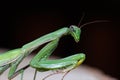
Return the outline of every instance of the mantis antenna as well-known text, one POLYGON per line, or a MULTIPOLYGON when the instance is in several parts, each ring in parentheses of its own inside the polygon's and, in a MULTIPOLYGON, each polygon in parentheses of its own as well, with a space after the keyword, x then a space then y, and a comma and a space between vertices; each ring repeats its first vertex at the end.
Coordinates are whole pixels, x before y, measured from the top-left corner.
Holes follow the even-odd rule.
POLYGON ((82 26, 77 26, 81 28, 89 24, 101 22, 110 22, 107 20, 96 20, 94 21, 88 22, 81 25, 82 26))
POLYGON ((101 22, 110 22, 107 20, 97 20, 85 23, 81 25, 81 23, 84 17, 85 17, 85 13, 83 13, 81 18, 78 24, 79 25, 77 26, 81 28, 89 24, 91 24, 101 22))
POLYGON ((78 28, 80 26, 83 19, 85 15, 85 13, 83 13, 81 18, 78 24, 78 28))

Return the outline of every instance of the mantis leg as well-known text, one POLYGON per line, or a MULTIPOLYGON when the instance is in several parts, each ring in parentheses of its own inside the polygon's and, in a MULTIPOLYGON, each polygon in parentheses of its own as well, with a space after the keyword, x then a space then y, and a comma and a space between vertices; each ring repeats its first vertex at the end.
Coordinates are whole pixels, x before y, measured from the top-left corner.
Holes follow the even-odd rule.
MULTIPOLYGON (((20 69, 17 71, 16 70, 21 61, 22 61, 23 57, 22 55, 16 62, 12 63, 11 64, 10 70, 8 74, 8 79, 10 80, 16 76, 21 73, 21 80, 22 80, 23 76, 22 78, 25 67, 20 69)), ((27 67, 26 66, 26 68, 27 68, 27 67)))
MULTIPOLYGON (((53 73, 48 75, 41 80, 44 80, 49 77, 56 74, 63 73, 65 72, 55 72, 57 73, 53 73)), ((65 79, 63 78, 72 70, 70 70, 66 72, 63 76, 61 80, 65 79)))
MULTIPOLYGON (((57 40, 52 41, 49 43, 43 48, 42 47, 42 51, 41 49, 36 56, 31 60, 30 64, 33 68, 39 61, 43 60, 42 61, 47 59, 50 55, 55 49, 57 46, 59 39, 55 39, 57 40)), ((34 80, 35 80, 37 72, 37 68, 35 71, 34 78, 34 80)), ((41 70, 42 70, 42 69, 41 68, 41 70)))
POLYGON ((33 66, 37 64, 38 62, 42 61, 47 60, 47 59, 55 49, 57 47, 59 39, 55 39, 57 40, 54 40, 49 43, 39 51, 37 55, 34 57, 33 58, 30 63, 31 66, 33 66))
POLYGON ((9 64, 1 67, 0 68, 0 75, 7 69, 8 69, 10 65, 9 64))
POLYGON ((21 80, 23 80, 23 76, 24 70, 28 68, 30 66, 28 65, 27 65, 22 68, 16 71, 11 77, 11 79, 15 77, 16 76, 21 73, 21 80))
POLYGON ((34 78, 32 79, 35 80, 36 79, 37 71, 35 68, 34 78))
POLYGON ((85 55, 82 53, 76 54, 62 59, 54 60, 48 60, 48 58, 55 49, 57 46, 59 39, 55 40, 54 40, 49 43, 39 51, 37 55, 31 60, 30 65, 30 66, 34 68, 38 71, 42 71, 40 72, 44 71, 53 70, 57 71, 60 70, 60 73, 65 72, 67 72, 75 68, 83 62, 85 58, 85 55))

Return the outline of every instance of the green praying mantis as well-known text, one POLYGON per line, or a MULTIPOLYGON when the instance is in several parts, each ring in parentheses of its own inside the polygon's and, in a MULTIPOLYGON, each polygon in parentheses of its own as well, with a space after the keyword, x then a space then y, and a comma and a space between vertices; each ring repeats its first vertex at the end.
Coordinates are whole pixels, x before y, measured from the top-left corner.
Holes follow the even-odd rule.
MULTIPOLYGON (((8 74, 8 79, 11 80, 14 76, 14 75, 16 72, 17 67, 24 58, 29 55, 32 51, 36 49, 41 45, 47 43, 49 43, 46 46, 41 49, 38 53, 30 62, 29 66, 30 66, 34 68, 38 71, 42 71, 55 70, 62 70, 62 72, 66 72, 69 71, 74 68, 78 66, 83 62, 85 58, 85 54, 81 53, 76 54, 62 59, 56 60, 48 60, 48 58, 55 49, 56 48, 61 37, 65 35, 69 35, 70 34, 74 38, 76 42, 78 42, 80 38, 80 35, 81 31, 79 27, 72 25, 69 28, 65 27, 63 28, 48 34, 41 37, 27 44, 26 44, 21 48, 16 49, 8 51, 9 52, 5 52, 5 53, 0 55, 0 74, 2 74, 6 69, 10 67, 10 70, 8 74)), ((19 72, 17 70, 17 74, 18 73, 22 73, 23 69, 20 69, 19 72)))
MULTIPOLYGON (((35 69, 35 70, 40 72, 52 70, 57 71, 55 72, 65 73, 67 74, 69 72, 73 69, 77 67, 81 64, 82 64, 85 59, 85 54, 83 53, 79 53, 69 56, 65 58, 54 60, 50 60, 48 59, 49 57, 56 48, 62 36, 70 35, 74 38, 75 42, 79 42, 80 38, 81 30, 82 27, 88 24, 90 24, 96 22, 100 22, 98 21, 95 21, 91 22, 84 24, 79 27, 74 25, 71 25, 69 28, 67 27, 62 28, 50 33, 43 36, 31 42, 24 45, 20 48, 8 51, 2 54, 0 54, 0 76, 6 69, 10 68, 8 75, 8 79, 10 80, 14 78, 17 75, 21 73, 22 74, 23 74, 23 72, 26 68, 31 67, 35 69), (28 65, 18 70, 16 70, 21 61, 40 46, 44 44, 46 44, 45 47, 42 48, 33 58, 28 65)), ((49 75, 42 80, 44 80, 48 77, 51 75, 49 75)), ((36 73, 35 72, 34 80, 35 80, 36 73)), ((21 78, 21 80, 23 80, 23 76, 21 78)), ((62 80, 63 80, 64 76, 63 76, 62 80)))

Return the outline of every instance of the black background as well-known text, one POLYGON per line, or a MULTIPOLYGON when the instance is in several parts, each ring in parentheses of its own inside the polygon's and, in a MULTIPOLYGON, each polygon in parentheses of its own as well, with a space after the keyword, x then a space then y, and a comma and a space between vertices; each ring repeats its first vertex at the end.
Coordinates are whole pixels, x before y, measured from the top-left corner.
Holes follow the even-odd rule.
POLYGON ((85 16, 81 23, 82 24, 92 21, 99 20, 108 20, 111 22, 104 22, 91 24, 84 27, 82 29, 81 39, 79 43, 77 45, 74 41, 70 36, 64 37, 62 38, 58 47, 54 54, 58 56, 63 57, 79 52, 83 52, 85 53, 87 57, 85 62, 83 63, 91 66, 96 67, 102 70, 106 73, 112 76, 119 78, 120 76, 119 62, 120 60, 119 55, 120 57, 119 39, 120 27, 120 14, 119 9, 120 11, 120 5, 119 1, 116 0, 112 1, 101 1, 103 0, 97 1, 93 1, 89 0, 91 1, 66 1, 61 2, 57 1, 50 2, 44 1, 46 2, 31 2, 33 1, 25 2, 1 2, 0 11, 1 12, 0 19, 0 47, 3 48, 13 49, 21 46, 43 35, 56 30, 60 28, 72 25, 78 25, 78 24, 84 12, 85 16))

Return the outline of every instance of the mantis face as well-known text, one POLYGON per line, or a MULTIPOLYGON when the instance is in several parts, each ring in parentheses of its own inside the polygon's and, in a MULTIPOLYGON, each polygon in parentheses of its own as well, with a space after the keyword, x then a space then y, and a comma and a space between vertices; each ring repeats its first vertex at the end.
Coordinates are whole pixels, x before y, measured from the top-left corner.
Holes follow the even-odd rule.
POLYGON ((74 25, 71 25, 69 29, 70 29, 70 33, 73 37, 76 42, 79 42, 80 38, 81 31, 80 28, 74 25))

